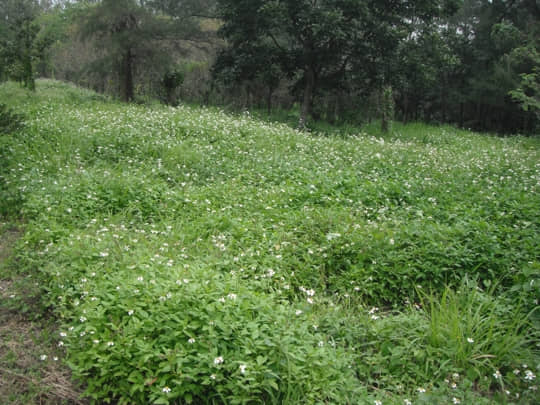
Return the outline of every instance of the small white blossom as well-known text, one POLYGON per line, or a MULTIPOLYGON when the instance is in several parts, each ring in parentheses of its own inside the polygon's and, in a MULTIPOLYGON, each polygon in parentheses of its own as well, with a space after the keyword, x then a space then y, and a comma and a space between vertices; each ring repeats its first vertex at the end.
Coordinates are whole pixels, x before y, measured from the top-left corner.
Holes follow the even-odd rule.
POLYGON ((499 370, 497 370, 494 374, 493 372, 493 377, 496 379, 502 378, 500 377, 502 376, 499 370))
POLYGON ((168 387, 166 386, 161 390, 165 393, 170 393, 171 391, 172 390, 168 387))
POLYGON ((221 356, 214 358, 214 364, 217 365, 222 364, 224 361, 223 357, 221 356))
POLYGON ((468 337, 467 340, 467 342, 472 344, 473 342, 474 344, 474 339, 470 337, 468 337))
POLYGON ((526 370, 524 379, 527 380, 531 381, 535 379, 536 377, 531 370, 526 370))
POLYGON ((44 354, 40 356, 40 360, 43 361, 45 361, 46 360, 48 356, 44 354))
POLYGON ((195 343, 195 339, 194 338, 190 338, 188 341, 188 343, 193 344, 195 343))
POLYGON ((452 403, 455 404, 460 404, 461 402, 458 398, 454 397, 452 399, 452 403))
POLYGON ((247 365, 243 364, 239 366, 240 370, 241 373, 244 374, 245 374, 245 370, 246 372, 247 365))

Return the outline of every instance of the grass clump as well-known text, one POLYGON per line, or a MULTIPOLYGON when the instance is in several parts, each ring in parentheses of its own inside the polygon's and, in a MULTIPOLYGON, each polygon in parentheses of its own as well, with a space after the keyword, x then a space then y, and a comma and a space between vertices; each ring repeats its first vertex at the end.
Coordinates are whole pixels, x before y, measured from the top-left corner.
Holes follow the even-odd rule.
POLYGON ((10 97, 29 119, 17 137, 2 137, 2 214, 23 216, 27 223, 16 253, 21 268, 34 273, 43 291, 43 301, 61 321, 61 347, 73 372, 87 383, 87 393, 95 402, 198 403, 402 403, 406 400, 423 403, 518 401, 534 403, 538 362, 537 327, 539 244, 538 142, 520 137, 501 139, 446 128, 396 126, 383 138, 349 127, 347 136, 299 132, 281 124, 260 122, 246 114, 234 117, 217 110, 205 108, 122 105, 53 81, 39 81, 36 95, 28 96, 8 82, 0 88, 0 99, 10 97), (75 108, 72 97, 81 98, 75 108))

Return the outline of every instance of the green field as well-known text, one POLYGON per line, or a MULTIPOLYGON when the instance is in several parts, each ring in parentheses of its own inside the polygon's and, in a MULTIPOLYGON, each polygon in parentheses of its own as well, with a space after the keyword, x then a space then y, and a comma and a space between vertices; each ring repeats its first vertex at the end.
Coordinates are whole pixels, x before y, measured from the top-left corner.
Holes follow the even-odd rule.
MULTIPOLYGON (((540 142, 538 138, 486 136, 446 127, 431 127, 421 124, 397 125, 384 137, 367 127, 348 134, 299 132, 283 124, 259 121, 248 114, 231 115, 212 108, 125 105, 66 84, 42 80, 34 95, 9 82, 0 86, 0 101, 22 116, 19 128, 0 135, 0 214, 7 220, 20 222, 25 230, 16 247, 17 269, 39 279, 42 301, 62 325, 51 342, 62 349, 65 361, 96 403, 154 404, 363 404, 534 403, 538 402, 540 262, 540 142)), ((14 117, 4 110, 1 122, 14 122, 14 117)))

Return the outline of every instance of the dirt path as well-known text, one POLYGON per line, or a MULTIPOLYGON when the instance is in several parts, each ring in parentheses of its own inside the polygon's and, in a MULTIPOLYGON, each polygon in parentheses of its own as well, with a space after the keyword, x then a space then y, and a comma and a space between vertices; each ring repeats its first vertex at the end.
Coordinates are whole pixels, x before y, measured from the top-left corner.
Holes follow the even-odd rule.
POLYGON ((33 291, 31 278, 24 275, 18 275, 14 270, 14 263, 11 259, 15 243, 21 235, 21 230, 0 221, 0 405, 19 405, 85 404, 79 398, 79 392, 70 381, 70 371, 62 364, 61 355, 55 348, 55 329, 53 321, 38 316, 36 302, 32 302, 33 291))

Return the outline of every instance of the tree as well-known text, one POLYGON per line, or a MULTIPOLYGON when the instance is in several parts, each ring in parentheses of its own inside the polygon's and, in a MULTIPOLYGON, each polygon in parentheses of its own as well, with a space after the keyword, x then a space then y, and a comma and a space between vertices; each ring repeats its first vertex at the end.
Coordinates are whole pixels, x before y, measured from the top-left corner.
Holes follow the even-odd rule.
POLYGON ((36 38, 39 31, 39 27, 35 20, 37 13, 37 2, 30 0, 5 0, 0 3, 0 19, 6 23, 0 32, 3 36, 0 40, 0 52, 3 60, 2 67, 5 71, 0 73, 9 75, 19 81, 27 88, 31 90, 35 90, 35 82, 33 64, 36 51, 36 38))
POLYGON ((81 31, 84 39, 93 39, 99 42, 103 55, 94 64, 94 68, 110 66, 116 71, 121 99, 125 101, 132 101, 134 97, 134 72, 143 61, 151 61, 155 64, 156 60, 166 59, 173 42, 195 37, 199 31, 197 21, 191 15, 169 14, 173 12, 178 13, 188 11, 178 5, 194 4, 194 1, 187 2, 118 0, 102 0, 96 4, 88 6, 87 13, 85 13, 81 31))
POLYGON ((275 81, 276 71, 293 78, 301 89, 301 109, 299 126, 303 127, 312 110, 313 99, 316 89, 325 76, 331 75, 345 68, 355 43, 359 40, 357 27, 362 11, 362 7, 355 7, 362 2, 351 0, 334 2, 321 0, 295 0, 278 1, 260 0, 250 1, 222 0, 218 2, 224 24, 220 33, 229 41, 229 64, 237 67, 242 72, 249 72, 249 68, 255 68, 271 82, 275 81), (242 61, 246 56, 257 62, 247 64, 242 61), (270 63, 265 64, 262 51, 266 53, 270 63))
POLYGON ((331 83, 334 87, 346 81, 359 85, 384 87, 391 73, 386 67, 392 58, 407 23, 407 18, 413 9, 424 19, 430 18, 448 3, 432 0, 411 3, 394 0, 377 1, 370 0, 218 0, 221 16, 224 22, 221 32, 230 45, 222 55, 221 65, 227 64, 234 70, 244 72, 246 63, 243 58, 260 55, 263 48, 268 55, 269 64, 257 63, 253 66, 262 73, 272 65, 277 65, 283 74, 294 79, 296 88, 299 92, 301 107, 299 126, 304 126, 313 109, 314 99, 318 90, 331 83))

